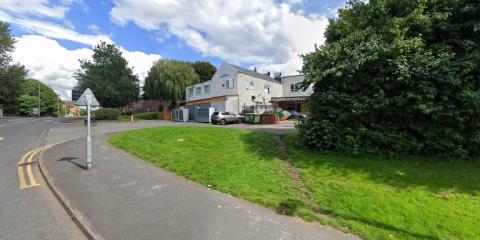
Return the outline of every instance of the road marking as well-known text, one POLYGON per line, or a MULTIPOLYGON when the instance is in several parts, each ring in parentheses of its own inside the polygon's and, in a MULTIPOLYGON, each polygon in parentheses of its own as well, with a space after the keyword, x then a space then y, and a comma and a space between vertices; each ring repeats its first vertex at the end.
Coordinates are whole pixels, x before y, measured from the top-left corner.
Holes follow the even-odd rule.
POLYGON ((64 141, 57 143, 44 146, 31 150, 22 156, 20 160, 18 162, 17 171, 19 178, 19 189, 24 189, 34 187, 39 185, 36 181, 33 175, 31 164, 34 157, 37 153, 44 151, 50 148, 55 145, 63 142, 64 141), (27 176, 29 180, 30 184, 28 186, 26 181, 26 177, 24 173, 24 167, 26 168, 27 176))
POLYGON ((0 141, 1 141, 5 138, 2 137, 0 137, 0 141))
POLYGON ((6 126, 6 124, 0 124, 0 127, 6 126))

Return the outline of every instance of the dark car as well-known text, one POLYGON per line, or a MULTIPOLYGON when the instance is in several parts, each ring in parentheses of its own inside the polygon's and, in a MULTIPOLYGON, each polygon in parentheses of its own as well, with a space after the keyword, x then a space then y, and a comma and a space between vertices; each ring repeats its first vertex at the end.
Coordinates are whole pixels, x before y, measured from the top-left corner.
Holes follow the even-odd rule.
POLYGON ((306 118, 306 115, 302 113, 300 113, 294 110, 289 110, 288 113, 289 111, 290 115, 289 119, 302 119, 306 118))
POLYGON ((235 114, 236 113, 228 112, 217 111, 213 113, 211 117, 211 122, 212 124, 216 124, 220 123, 221 125, 225 125, 231 123, 239 123, 241 120, 240 116, 235 114))

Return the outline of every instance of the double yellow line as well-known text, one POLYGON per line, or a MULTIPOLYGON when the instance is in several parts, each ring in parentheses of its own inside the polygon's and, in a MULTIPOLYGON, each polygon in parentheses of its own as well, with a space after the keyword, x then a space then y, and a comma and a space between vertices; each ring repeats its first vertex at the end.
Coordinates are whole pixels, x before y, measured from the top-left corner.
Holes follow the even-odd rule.
POLYGON ((18 162, 17 172, 18 172, 20 186, 19 187, 20 189, 24 189, 37 186, 39 185, 36 181, 33 175, 32 170, 31 164, 34 157, 37 153, 41 152, 50 148, 57 144, 51 144, 45 146, 34 149, 24 154, 18 162), (26 170, 27 176, 29 180, 29 184, 27 184, 25 175, 24 174, 24 168, 26 165, 26 170))

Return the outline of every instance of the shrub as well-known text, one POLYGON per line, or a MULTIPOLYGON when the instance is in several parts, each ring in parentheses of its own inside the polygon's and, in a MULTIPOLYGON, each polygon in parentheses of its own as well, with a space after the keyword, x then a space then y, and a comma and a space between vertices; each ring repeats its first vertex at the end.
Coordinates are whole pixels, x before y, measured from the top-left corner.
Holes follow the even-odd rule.
POLYGON ((95 119, 100 120, 117 120, 121 113, 119 112, 121 111, 115 108, 102 108, 95 111, 94 112, 95 119))
POLYGON ((138 120, 153 120, 158 119, 158 117, 157 112, 145 112, 143 113, 139 113, 134 115, 135 119, 138 120))
POLYGON ((298 127, 304 143, 321 151, 338 151, 351 153, 364 152, 403 155, 420 154, 446 157, 473 158, 480 156, 480 65, 480 48, 476 47, 480 45, 480 14, 480 5, 469 4, 467 0, 451 1, 426 0, 421 1, 350 1, 349 6, 339 12, 339 18, 332 20, 325 34, 326 44, 305 55, 303 70, 306 79, 304 86, 313 83, 315 92, 309 99, 310 114, 308 119, 299 123, 298 127))

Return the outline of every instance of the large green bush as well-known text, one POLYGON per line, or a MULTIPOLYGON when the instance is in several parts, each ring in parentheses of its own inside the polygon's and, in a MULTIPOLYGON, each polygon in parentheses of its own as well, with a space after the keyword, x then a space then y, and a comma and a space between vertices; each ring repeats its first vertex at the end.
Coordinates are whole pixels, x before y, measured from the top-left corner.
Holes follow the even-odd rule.
POLYGON ((326 33, 326 44, 304 56, 303 72, 306 76, 305 84, 313 83, 315 92, 309 100, 310 110, 309 118, 298 125, 304 143, 321 151, 339 151, 351 153, 364 152, 395 154, 420 154, 452 157, 478 157, 480 153, 480 13, 480 2, 472 0, 427 0, 423 1, 405 0, 372 0, 367 3, 360 1, 351 1, 347 7, 339 12, 339 18, 331 21, 326 33))
POLYGON ((94 110, 94 115, 95 119, 100 120, 117 120, 121 113, 120 110, 119 110, 115 108, 102 108, 95 111, 94 110))

